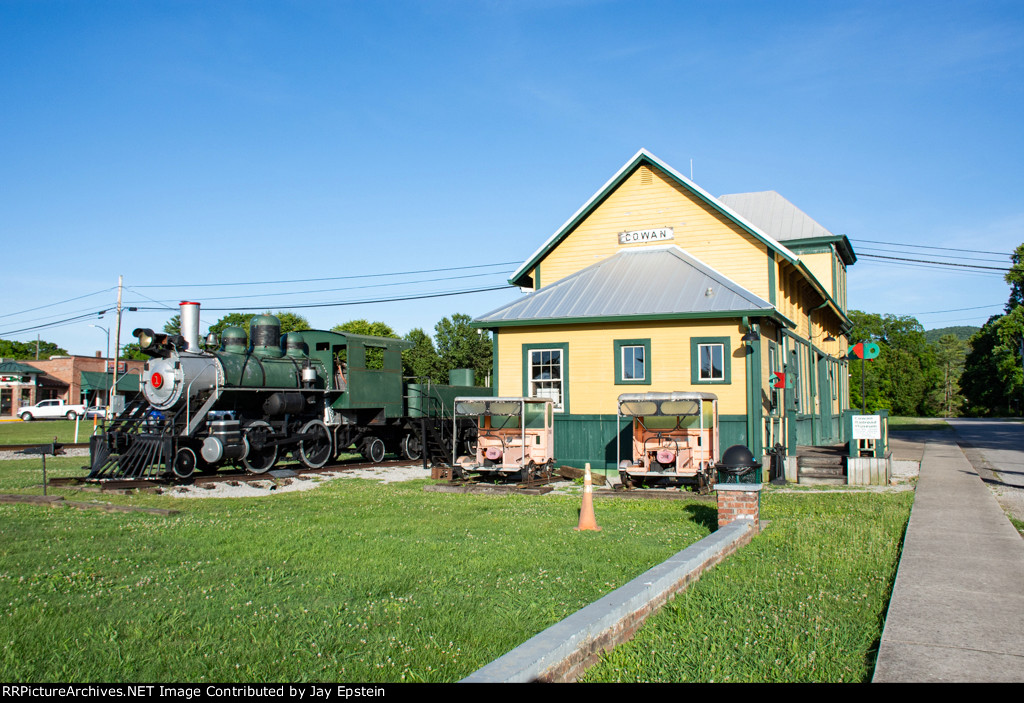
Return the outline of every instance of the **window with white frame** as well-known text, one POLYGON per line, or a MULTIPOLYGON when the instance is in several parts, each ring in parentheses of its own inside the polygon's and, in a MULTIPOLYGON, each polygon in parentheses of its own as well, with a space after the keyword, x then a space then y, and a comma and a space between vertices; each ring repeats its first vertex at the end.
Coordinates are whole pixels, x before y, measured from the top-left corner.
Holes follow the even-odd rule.
POLYGON ((615 357, 614 362, 615 383, 630 385, 650 385, 652 376, 651 369, 651 341, 648 337, 644 339, 634 339, 614 340, 613 345, 615 357))
POLYGON ((646 376, 645 363, 645 350, 643 346, 622 346, 622 376, 623 380, 639 381, 645 380, 646 376))
POLYGON ((723 344, 698 344, 699 368, 699 380, 707 382, 720 381, 725 381, 725 366, 724 362, 725 354, 723 344))
POLYGON ((556 410, 562 410, 564 406, 563 399, 564 395, 563 376, 564 362, 562 349, 554 348, 550 349, 530 349, 529 354, 529 366, 528 370, 529 388, 529 395, 533 397, 548 398, 552 400, 556 410))

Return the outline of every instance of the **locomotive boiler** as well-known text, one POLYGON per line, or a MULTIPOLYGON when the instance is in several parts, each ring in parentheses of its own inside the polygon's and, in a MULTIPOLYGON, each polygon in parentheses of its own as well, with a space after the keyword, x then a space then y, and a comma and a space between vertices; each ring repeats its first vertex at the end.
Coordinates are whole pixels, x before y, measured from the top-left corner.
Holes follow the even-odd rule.
MULTIPOLYGON (((320 468, 334 459, 339 451, 352 445, 370 461, 381 462, 387 450, 417 460, 428 443, 423 416, 444 415, 444 387, 403 383, 400 351, 412 345, 404 340, 313 330, 281 334, 278 318, 264 314, 251 319, 248 342, 243 328, 227 327, 219 340, 207 339, 208 351, 199 345, 199 303, 181 303, 181 335, 158 334, 148 329, 135 329, 141 350, 149 356, 141 377, 141 393, 90 444, 90 478, 191 477, 194 472, 212 472, 224 466, 241 466, 252 473, 263 474, 288 454, 308 468, 320 468), (419 399, 415 408, 406 408, 409 394, 419 399)), ((490 395, 489 388, 458 387, 447 394, 490 395)))

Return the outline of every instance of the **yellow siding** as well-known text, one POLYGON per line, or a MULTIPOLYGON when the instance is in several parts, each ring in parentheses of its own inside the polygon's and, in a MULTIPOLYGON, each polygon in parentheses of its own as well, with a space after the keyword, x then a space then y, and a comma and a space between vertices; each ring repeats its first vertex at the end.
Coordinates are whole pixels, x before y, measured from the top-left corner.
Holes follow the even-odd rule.
POLYGON ((719 398, 719 414, 746 414, 746 360, 740 339, 745 330, 735 323, 721 323, 666 321, 624 324, 594 324, 524 328, 503 328, 498 335, 499 362, 497 395, 518 396, 523 393, 523 344, 568 343, 569 399, 571 414, 616 414, 618 394, 635 392, 701 391, 715 393, 719 398), (731 384, 691 384, 691 337, 728 337, 730 341, 731 384), (614 339, 651 339, 650 385, 615 385, 614 339))
POLYGON ((642 165, 588 215, 560 244, 543 259, 541 285, 545 286, 613 255, 624 248, 674 244, 740 285, 767 300, 769 296, 765 245, 700 200, 658 169, 642 165), (659 228, 672 226, 675 239, 647 244, 620 245, 617 238, 620 232, 659 228))
POLYGON ((832 280, 832 267, 834 255, 831 251, 827 252, 801 254, 800 259, 815 277, 823 290, 827 291, 833 294, 833 298, 835 298, 832 280))

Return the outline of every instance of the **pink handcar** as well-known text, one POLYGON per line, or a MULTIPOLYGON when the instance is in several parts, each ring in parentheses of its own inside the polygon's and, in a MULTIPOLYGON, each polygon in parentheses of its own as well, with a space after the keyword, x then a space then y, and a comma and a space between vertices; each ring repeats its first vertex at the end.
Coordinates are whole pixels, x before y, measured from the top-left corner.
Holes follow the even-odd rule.
POLYGON ((619 472, 623 485, 629 489, 643 485, 660 486, 690 485, 700 492, 706 492, 714 482, 714 465, 719 461, 719 432, 717 398, 714 394, 701 392, 622 393, 618 399, 618 415, 620 426, 623 416, 632 418, 631 458, 622 459, 622 443, 618 441, 619 472))
POLYGON ((478 424, 478 436, 475 456, 460 456, 456 462, 454 473, 455 478, 463 478, 470 474, 510 480, 528 481, 533 479, 550 477, 554 468, 553 445, 553 403, 551 399, 516 397, 484 398, 477 397, 455 398, 453 423, 464 417, 476 416, 478 424))

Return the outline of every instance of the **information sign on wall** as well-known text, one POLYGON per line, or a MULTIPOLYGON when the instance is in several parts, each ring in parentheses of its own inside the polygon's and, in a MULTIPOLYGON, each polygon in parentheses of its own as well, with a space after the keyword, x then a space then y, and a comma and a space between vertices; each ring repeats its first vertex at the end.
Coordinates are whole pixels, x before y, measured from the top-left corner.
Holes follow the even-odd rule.
POLYGON ((852 431, 853 439, 876 440, 881 440, 881 417, 878 415, 860 415, 852 417, 852 431))

